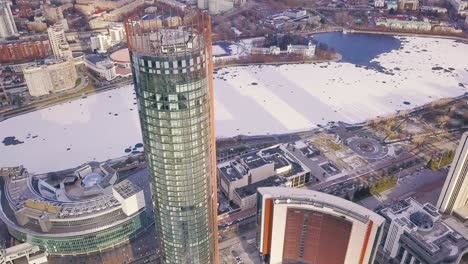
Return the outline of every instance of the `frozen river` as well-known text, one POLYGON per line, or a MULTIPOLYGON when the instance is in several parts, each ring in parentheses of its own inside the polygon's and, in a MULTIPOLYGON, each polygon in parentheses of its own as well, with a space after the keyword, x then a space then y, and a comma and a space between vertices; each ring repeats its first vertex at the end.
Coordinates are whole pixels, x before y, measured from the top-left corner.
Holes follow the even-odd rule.
MULTIPOLYGON (((218 137, 227 137, 240 134, 254 135, 290 132, 313 128, 331 121, 359 122, 378 116, 386 115, 427 103, 438 98, 458 96, 468 91, 468 61, 464 57, 468 52, 468 45, 451 40, 422 38, 403 38, 395 47, 382 53, 375 54, 369 63, 377 68, 358 63, 344 62, 275 66, 252 66, 221 69, 215 75, 215 97, 216 133, 218 137)), ((122 156, 131 151, 142 151, 134 145, 142 142, 133 87, 127 86, 30 113, 0 122, 0 167, 24 164, 32 172, 44 172, 72 167, 91 160, 99 161, 122 156)), ((366 44, 364 39, 363 44, 355 47, 365 49, 366 44)))

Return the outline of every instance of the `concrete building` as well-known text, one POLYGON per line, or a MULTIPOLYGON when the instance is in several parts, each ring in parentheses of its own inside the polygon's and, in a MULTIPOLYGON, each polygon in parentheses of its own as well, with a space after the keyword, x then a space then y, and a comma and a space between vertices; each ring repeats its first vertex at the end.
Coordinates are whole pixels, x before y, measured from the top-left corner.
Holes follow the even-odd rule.
POLYGON ((299 187, 303 186, 310 181, 310 170, 303 164, 291 155, 284 146, 280 145, 264 149, 258 152, 240 156, 233 160, 217 164, 220 189, 230 201, 235 201, 235 189, 242 188, 251 185, 275 175, 280 177, 285 180, 284 185, 290 187, 299 187))
POLYGON ((374 7, 377 8, 383 8, 385 5, 385 0, 374 0, 374 7))
POLYGON ((18 263, 37 264, 44 264, 48 263, 47 254, 46 252, 41 251, 39 247, 35 245, 28 243, 23 243, 5 249, 3 252, 0 252, 0 264, 14 264, 18 263))
POLYGON ((130 14, 130 13, 136 11, 134 10, 141 7, 145 4, 144 0, 136 0, 129 2, 129 3, 115 9, 110 12, 103 15, 104 20, 108 21, 117 22, 122 20, 125 15, 130 14))
POLYGON ((146 21, 127 21, 126 28, 135 88, 137 97, 145 151, 149 169, 156 227, 161 246, 161 261, 166 264, 214 264, 218 263, 216 158, 215 152, 213 83, 211 49, 211 18, 203 13, 193 17, 194 21, 184 19, 185 26, 176 27, 159 27, 146 21))
POLYGON ((65 30, 62 24, 63 23, 57 23, 49 27, 47 31, 52 50, 55 57, 55 58, 59 59, 63 58, 67 59, 71 59, 73 58, 72 53, 72 51, 66 39, 65 32, 65 30))
POLYGON ((94 36, 90 38, 91 44, 91 48, 93 52, 104 53, 106 53, 108 49, 112 46, 111 43, 110 36, 106 34, 101 33, 96 36, 94 36))
POLYGON ((55 23, 60 22, 64 19, 63 11, 67 10, 68 9, 73 8, 73 4, 71 3, 67 3, 59 6, 57 6, 49 4, 43 4, 41 7, 42 13, 43 15, 47 20, 55 23))
POLYGON ((449 1, 451 5, 458 14, 462 16, 468 16, 468 0, 451 0, 449 1))
POLYGON ((117 77, 116 68, 116 67, 108 58, 93 54, 85 56, 84 63, 87 68, 96 76, 99 78, 104 79, 108 81, 115 79, 117 77))
POLYGON ((430 22, 426 21, 415 21, 405 20, 395 19, 381 18, 376 20, 376 25, 386 27, 391 29, 400 30, 404 30, 425 31, 431 31, 432 29, 432 25, 430 22))
POLYGON ((70 89, 75 87, 77 78, 77 72, 73 60, 58 60, 54 61, 49 61, 43 65, 28 67, 23 70, 24 77, 30 94, 32 96, 39 96, 46 95, 51 93, 70 89))
POLYGON ((412 198, 396 202, 381 210, 380 214, 385 218, 387 223, 385 228, 382 252, 383 258, 378 261, 378 263, 399 263, 428 264, 459 263, 462 256, 468 252, 468 240, 448 226, 442 218, 442 216, 435 207, 428 203, 423 205, 419 203, 412 198))
POLYGON ((468 220, 468 132, 465 132, 462 136, 460 143, 456 151, 455 156, 446 179, 437 203, 439 210, 448 214, 453 214, 465 220, 468 220))
POLYGON ((287 180, 281 177, 277 176, 273 176, 263 180, 235 189, 234 194, 232 201, 237 205, 243 210, 251 208, 256 207, 257 201, 257 189, 263 187, 273 187, 286 186, 287 180))
POLYGON ((0 39, 5 38, 19 34, 11 11, 10 2, 7 0, 0 0, 0 39))
POLYGON ((383 218, 372 211, 347 200, 324 193, 303 189, 276 187, 258 188, 257 221, 258 248, 261 256, 267 264, 297 263, 312 264, 372 264, 380 243, 385 222, 383 218))
POLYGON ((387 10, 390 10, 388 11, 392 10, 396 11, 398 8, 398 2, 396 1, 388 1, 386 2, 387 8, 387 10))
POLYGON ((30 175, 22 169, 17 172, 0 171, 0 184, 1 194, 0 219, 7 225, 9 233, 17 240, 30 243, 45 251, 50 255, 75 255, 95 253, 118 246, 134 238, 143 231, 147 221, 143 191, 127 180, 116 183, 118 176, 116 171, 109 164, 93 162, 78 169, 79 173, 75 173, 71 170, 60 171, 53 174, 30 175), (78 180, 72 180, 78 176, 78 180))
POLYGON ((211 14, 218 14, 220 11, 220 5, 219 7, 220 1, 224 1, 222 0, 197 0, 197 7, 200 9, 204 10, 208 10, 210 13, 211 14))
POLYGON ((401 10, 405 10, 414 11, 418 10, 419 6, 419 1, 417 0, 399 0, 398 3, 398 9, 401 10))
POLYGON ((311 57, 315 56, 316 46, 311 42, 309 42, 308 45, 293 45, 289 44, 287 47, 287 53, 290 54, 294 54, 303 56, 307 57, 311 57))
POLYGON ((30 41, 18 41, 6 42, 0 45, 0 62, 15 62, 27 60, 40 59, 45 58, 52 55, 52 51, 50 43, 48 40, 32 40, 30 41))
POLYGON ((283 12, 283 15, 287 16, 293 19, 299 19, 303 18, 307 16, 307 11, 303 9, 299 8, 290 8, 292 9, 287 9, 287 10, 283 12))

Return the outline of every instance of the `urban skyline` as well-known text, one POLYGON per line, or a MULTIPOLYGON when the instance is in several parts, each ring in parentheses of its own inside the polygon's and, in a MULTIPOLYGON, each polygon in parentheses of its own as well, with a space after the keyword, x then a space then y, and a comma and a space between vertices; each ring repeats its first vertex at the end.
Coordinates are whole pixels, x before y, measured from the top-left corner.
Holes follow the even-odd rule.
POLYGON ((463 55, 468 53, 468 0, 354 0, 350 1, 200 0, 0 0, 0 264, 83 264, 399 264, 468 264, 468 74, 468 63, 463 55))

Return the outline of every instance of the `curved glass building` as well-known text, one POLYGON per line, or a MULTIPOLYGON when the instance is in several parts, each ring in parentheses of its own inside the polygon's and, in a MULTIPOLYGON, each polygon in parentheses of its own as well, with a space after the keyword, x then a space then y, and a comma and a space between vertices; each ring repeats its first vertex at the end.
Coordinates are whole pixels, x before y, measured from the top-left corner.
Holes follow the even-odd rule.
POLYGON ((201 14, 190 18, 185 17, 182 24, 168 26, 156 18, 152 18, 126 22, 126 28, 135 88, 137 96, 146 156, 150 172, 151 186, 156 226, 161 243, 162 263, 193 263, 199 264, 218 263, 217 248, 217 210, 215 156, 211 46, 211 24, 209 15, 201 14))
POLYGON ((143 191, 127 179, 114 184, 111 178, 118 175, 116 171, 106 164, 102 164, 98 167, 84 166, 88 169, 79 173, 68 170, 38 175, 30 175, 23 169, 0 170, 0 220, 7 225, 9 233, 18 240, 38 246, 52 255, 77 255, 103 251, 128 242, 142 233, 148 222, 145 210, 145 204, 143 191), (98 186, 85 186, 80 182, 88 176, 95 178, 100 175, 90 171, 99 170, 104 177, 98 186))

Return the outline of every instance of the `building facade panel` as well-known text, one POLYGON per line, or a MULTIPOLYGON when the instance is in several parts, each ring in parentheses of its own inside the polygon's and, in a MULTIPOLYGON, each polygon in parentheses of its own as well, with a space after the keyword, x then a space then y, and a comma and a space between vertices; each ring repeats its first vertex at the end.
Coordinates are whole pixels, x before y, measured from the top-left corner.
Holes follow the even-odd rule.
POLYGON ((213 109, 210 20, 208 16, 201 15, 198 19, 200 27, 195 28, 183 27, 179 28, 161 27, 150 21, 127 21, 126 28, 135 87, 139 106, 142 131, 150 173, 152 197, 154 205, 156 229, 161 241, 161 250, 163 263, 218 263, 217 251, 216 196, 216 180, 213 109))

